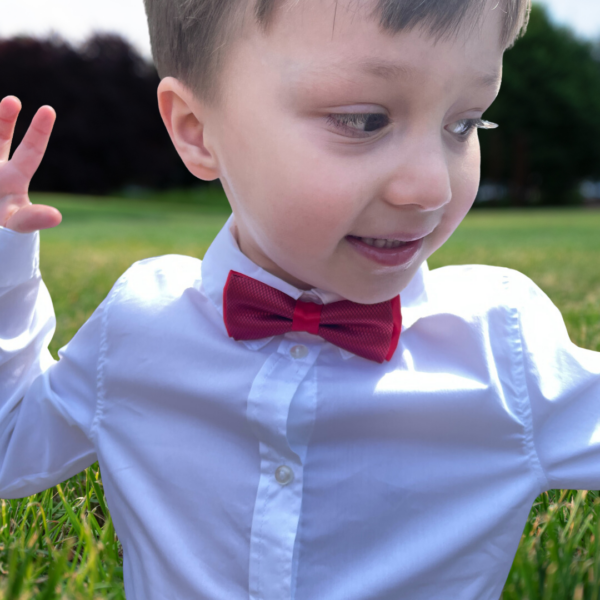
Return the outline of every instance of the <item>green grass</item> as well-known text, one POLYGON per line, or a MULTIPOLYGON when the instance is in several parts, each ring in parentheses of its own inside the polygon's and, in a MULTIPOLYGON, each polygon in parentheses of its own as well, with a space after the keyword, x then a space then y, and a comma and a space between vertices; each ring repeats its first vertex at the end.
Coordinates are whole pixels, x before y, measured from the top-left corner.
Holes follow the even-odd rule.
POLYGON ((450 239, 429 261, 430 269, 450 264, 484 264, 510 267, 528 275, 545 291, 562 312, 572 340, 580 346, 600 351, 600 211, 565 209, 559 210, 516 211, 474 211, 469 215, 450 239))
POLYGON ((50 348, 53 354, 68 341, 106 295, 119 276, 134 262, 148 257, 174 253, 202 257, 216 234, 230 215, 222 203, 161 203, 153 201, 112 199, 97 200, 84 197, 71 197, 67 199, 52 195, 34 196, 32 200, 56 206, 63 213, 63 222, 58 228, 42 232, 41 269, 54 301, 57 318, 57 331, 50 348))
MULTIPOLYGON (((38 195, 32 200, 55 205, 64 213, 63 225, 42 235, 42 272, 54 300, 58 323, 51 349, 55 356, 57 349, 66 343, 102 300, 118 277, 136 260, 171 252, 201 257, 228 216, 218 191, 210 188, 201 192, 173 192, 166 195, 167 204, 148 197, 112 200, 38 195)), ((104 499, 97 463, 79 475, 46 492, 21 500, 0 501, 0 600, 69 600, 124 599, 121 550, 104 499)), ((449 242, 429 260, 431 268, 452 264, 479 263, 507 266, 521 271, 533 278, 562 310, 573 342, 600 351, 600 212, 565 210, 530 212, 481 211, 470 214, 449 242)), ((556 491, 542 494, 534 504, 503 594, 503 600, 600 600, 600 498, 596 492, 556 491)))

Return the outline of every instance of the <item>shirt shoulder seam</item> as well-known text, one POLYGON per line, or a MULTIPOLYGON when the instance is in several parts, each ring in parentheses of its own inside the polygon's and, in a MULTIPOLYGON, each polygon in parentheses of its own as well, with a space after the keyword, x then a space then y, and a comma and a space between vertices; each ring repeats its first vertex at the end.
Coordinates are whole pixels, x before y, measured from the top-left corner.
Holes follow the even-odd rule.
POLYGON ((96 369, 96 406, 95 413, 90 432, 90 437, 98 444, 98 432, 101 420, 104 414, 104 406, 106 393, 105 382, 105 366, 107 361, 108 343, 108 321, 110 309, 118 293, 124 285, 126 281, 126 275, 123 275, 117 282, 107 297, 102 314, 101 321, 99 347, 96 369))
MULTIPOLYGON (((515 398, 518 411, 524 427, 525 433, 524 445, 534 473, 540 485, 539 494, 548 489, 550 485, 537 451, 533 429, 533 419, 528 388, 525 373, 525 362, 523 336, 520 314, 517 305, 511 300, 507 305, 511 321, 512 356, 515 398)), ((511 278, 507 272, 504 276, 504 284, 506 296, 510 296, 511 278)))

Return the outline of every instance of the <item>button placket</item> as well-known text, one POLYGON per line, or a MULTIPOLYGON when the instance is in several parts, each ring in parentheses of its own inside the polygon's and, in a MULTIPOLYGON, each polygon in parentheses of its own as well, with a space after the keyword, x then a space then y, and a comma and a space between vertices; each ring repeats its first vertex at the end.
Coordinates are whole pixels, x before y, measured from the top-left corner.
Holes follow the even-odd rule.
POLYGON ((306 345, 283 339, 277 351, 268 358, 253 383, 248 400, 247 417, 258 438, 261 459, 260 476, 251 530, 249 587, 251 600, 285 600, 291 597, 291 587, 293 552, 302 501, 303 467, 301 458, 290 447, 287 436, 287 421, 292 400, 320 352, 321 344, 306 345))

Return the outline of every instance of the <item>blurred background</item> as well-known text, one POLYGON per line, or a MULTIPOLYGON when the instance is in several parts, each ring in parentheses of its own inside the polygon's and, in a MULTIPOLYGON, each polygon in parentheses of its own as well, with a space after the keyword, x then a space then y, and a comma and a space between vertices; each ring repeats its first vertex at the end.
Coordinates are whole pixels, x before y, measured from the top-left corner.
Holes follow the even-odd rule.
MULTIPOLYGON (((159 80, 153 66, 142 0, 105 0, 101 3, 78 0, 0 0, 0 97, 14 93, 25 105, 15 138, 18 144, 37 107, 45 103, 55 107, 59 116, 48 153, 32 184, 33 191, 100 195, 141 196, 153 190, 194 189, 206 185, 189 175, 174 150, 158 114, 155 91, 159 80)), ((506 54, 504 82, 499 98, 485 116, 501 125, 499 130, 480 133, 482 148, 482 184, 476 205, 483 207, 600 204, 600 2, 596 0, 540 0, 534 7, 528 34, 506 54)))

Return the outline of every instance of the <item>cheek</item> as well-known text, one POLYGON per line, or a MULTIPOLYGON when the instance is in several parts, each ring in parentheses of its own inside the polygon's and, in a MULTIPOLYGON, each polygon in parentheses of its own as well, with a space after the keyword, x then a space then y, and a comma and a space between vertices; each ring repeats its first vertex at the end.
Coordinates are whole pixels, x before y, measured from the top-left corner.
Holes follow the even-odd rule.
POLYGON ((452 234, 460 224, 470 209, 475 199, 478 190, 480 178, 480 160, 479 145, 476 140, 463 155, 453 157, 450 163, 452 192, 452 200, 445 213, 441 224, 438 230, 439 234, 436 243, 435 249, 439 248, 452 234))
POLYGON ((478 139, 474 135, 474 140, 463 155, 455 157, 451 164, 453 199, 453 213, 462 220, 472 205, 475 199, 478 190, 480 178, 480 149, 478 139))
POLYGON ((296 255, 301 252, 305 257, 333 252, 339 243, 340 239, 348 233, 351 212, 348 208, 345 195, 337 194, 324 183, 319 185, 317 179, 311 180, 305 177, 295 180, 290 177, 281 182, 281 186, 278 193, 276 184, 264 193, 272 194, 271 201, 263 204, 263 210, 254 213, 252 217, 265 240, 268 238, 274 249, 296 255))
POLYGON ((227 181, 232 201, 247 222, 265 250, 283 252, 303 252, 309 254, 335 250, 341 239, 348 233, 360 207, 360 199, 364 196, 356 179, 355 170, 349 170, 341 160, 335 160, 323 153, 316 151, 314 144, 296 134, 296 138, 272 130, 260 136, 256 133, 249 136, 255 140, 252 144, 247 136, 231 135, 224 156, 228 157, 227 181))

